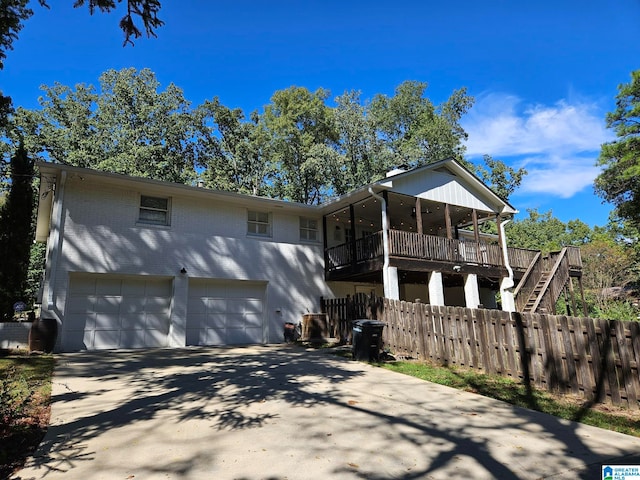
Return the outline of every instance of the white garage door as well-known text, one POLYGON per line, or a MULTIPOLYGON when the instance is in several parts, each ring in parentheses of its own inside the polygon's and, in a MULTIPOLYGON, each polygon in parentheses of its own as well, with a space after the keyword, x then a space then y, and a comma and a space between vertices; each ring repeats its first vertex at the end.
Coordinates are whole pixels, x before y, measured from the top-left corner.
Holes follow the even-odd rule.
POLYGON ((214 345, 257 344, 264 343, 264 309, 266 284, 244 281, 226 281, 202 279, 189 279, 189 294, 187 316, 187 345, 214 345))
POLYGON ((98 274, 71 274, 70 283, 63 325, 62 348, 66 351, 126 348, 166 347, 169 332, 172 289, 171 279, 140 276, 120 277, 98 274))

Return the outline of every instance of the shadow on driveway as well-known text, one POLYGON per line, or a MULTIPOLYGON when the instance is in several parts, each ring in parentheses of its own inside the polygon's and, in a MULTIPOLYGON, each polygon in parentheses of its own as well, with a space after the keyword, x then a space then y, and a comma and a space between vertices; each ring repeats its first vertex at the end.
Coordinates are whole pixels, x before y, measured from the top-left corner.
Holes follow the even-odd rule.
POLYGON ((524 478, 600 478, 601 464, 640 464, 640 439, 573 423, 469 393, 459 391, 325 353, 290 346, 280 345, 236 348, 207 348, 93 352, 59 355, 54 379, 51 427, 36 455, 15 478, 20 480, 69 478, 96 479, 321 479, 524 478))

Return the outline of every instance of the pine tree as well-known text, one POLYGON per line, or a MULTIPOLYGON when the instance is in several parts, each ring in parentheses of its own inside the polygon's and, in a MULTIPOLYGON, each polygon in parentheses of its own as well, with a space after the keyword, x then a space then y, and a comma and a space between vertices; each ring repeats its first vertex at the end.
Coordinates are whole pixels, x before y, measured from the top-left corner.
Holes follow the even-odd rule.
POLYGON ((31 226, 34 201, 32 182, 34 173, 34 162, 28 156, 21 142, 10 162, 10 172, 11 184, 6 201, 0 209, 0 319, 10 319, 13 314, 13 306, 15 302, 29 300, 23 298, 26 284, 29 265, 30 249, 33 235, 31 226))

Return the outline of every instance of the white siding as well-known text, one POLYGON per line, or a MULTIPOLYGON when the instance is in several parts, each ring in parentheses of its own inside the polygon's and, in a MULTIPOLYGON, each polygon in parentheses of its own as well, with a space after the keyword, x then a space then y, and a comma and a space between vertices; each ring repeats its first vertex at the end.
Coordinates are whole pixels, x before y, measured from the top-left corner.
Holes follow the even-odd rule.
POLYGON ((392 190, 396 192, 414 196, 437 202, 471 208, 482 211, 488 211, 499 212, 499 206, 493 205, 477 191, 472 190, 470 185, 463 184, 457 176, 443 171, 427 171, 420 175, 408 176, 393 180, 393 186, 392 190))
POLYGON ((187 309, 188 295, 187 280, 191 278, 241 280, 268 283, 264 305, 266 342, 282 342, 282 324, 288 321, 299 321, 303 313, 317 311, 320 296, 330 296, 331 292, 324 282, 322 243, 299 243, 299 215, 280 209, 272 210, 273 238, 259 238, 247 236, 247 207, 200 198, 171 196, 171 224, 168 228, 136 225, 140 193, 161 196, 163 192, 127 189, 101 185, 74 177, 66 181, 62 251, 54 281, 54 311, 64 324, 70 272, 105 273, 123 275, 159 276, 174 279, 172 333, 171 345, 185 345, 185 316, 177 312, 187 309), (182 268, 187 270, 186 276, 179 273, 182 268))

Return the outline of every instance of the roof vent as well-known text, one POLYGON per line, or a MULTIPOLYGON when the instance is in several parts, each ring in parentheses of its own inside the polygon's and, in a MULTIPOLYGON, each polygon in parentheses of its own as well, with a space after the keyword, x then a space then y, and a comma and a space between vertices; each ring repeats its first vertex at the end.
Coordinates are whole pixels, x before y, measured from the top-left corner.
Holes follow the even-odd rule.
POLYGON ((387 172, 386 175, 387 178, 390 177, 403 173, 404 173, 408 170, 406 170, 402 168, 396 168, 387 172))

